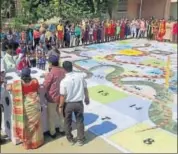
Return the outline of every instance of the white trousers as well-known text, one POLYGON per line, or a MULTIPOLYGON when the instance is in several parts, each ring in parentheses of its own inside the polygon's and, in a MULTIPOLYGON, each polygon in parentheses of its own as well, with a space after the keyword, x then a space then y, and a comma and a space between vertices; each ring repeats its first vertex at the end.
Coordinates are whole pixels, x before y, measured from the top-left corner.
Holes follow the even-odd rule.
POLYGON ((48 109, 47 107, 48 115, 48 125, 50 134, 53 135, 56 133, 56 126, 59 122, 59 128, 62 133, 64 130, 64 120, 63 115, 62 115, 57 112, 57 104, 55 103, 48 103, 48 109))
POLYGON ((136 38, 136 32, 137 34, 136 27, 131 27, 131 36, 135 38, 136 38))
POLYGON ((75 39, 75 35, 70 35, 70 47, 76 46, 74 45, 75 39))

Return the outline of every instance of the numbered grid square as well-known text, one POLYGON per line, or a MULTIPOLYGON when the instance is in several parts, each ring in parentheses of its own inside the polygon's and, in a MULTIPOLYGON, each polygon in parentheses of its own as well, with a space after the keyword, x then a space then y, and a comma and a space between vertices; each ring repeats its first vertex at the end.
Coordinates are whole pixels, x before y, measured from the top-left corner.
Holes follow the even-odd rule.
POLYGON ((107 86, 101 85, 97 85, 99 86, 96 86, 89 88, 89 94, 90 98, 101 103, 105 104, 113 102, 127 97, 128 95, 126 93, 119 91, 107 86))
POLYGON ((134 126, 123 131, 113 135, 108 138, 109 140, 122 147, 129 150, 130 152, 135 153, 177 153, 177 137, 170 133, 160 129, 154 129, 146 131, 141 131, 144 130, 145 130, 152 127, 145 123, 141 123, 134 126))
POLYGON ((135 119, 136 121, 141 122, 145 121, 149 119, 148 111, 150 107, 151 103, 150 101, 142 99, 142 98, 134 96, 128 96, 128 97, 118 101, 110 103, 109 106, 110 107, 121 113, 123 113, 123 114, 135 119))

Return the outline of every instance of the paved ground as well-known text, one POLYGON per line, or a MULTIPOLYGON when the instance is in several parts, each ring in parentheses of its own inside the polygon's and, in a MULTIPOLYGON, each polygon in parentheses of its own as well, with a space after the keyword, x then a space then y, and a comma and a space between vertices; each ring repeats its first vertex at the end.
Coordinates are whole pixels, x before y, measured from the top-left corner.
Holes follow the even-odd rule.
POLYGON ((44 144, 41 148, 34 150, 26 150, 20 145, 16 146, 12 144, 12 142, 6 144, 1 146, 1 153, 119 153, 119 151, 117 149, 110 145, 102 139, 96 136, 89 132, 86 132, 87 142, 84 146, 80 147, 76 145, 72 146, 67 142, 66 138, 58 138, 54 140, 52 140, 49 138, 44 138, 46 139, 45 146, 44 144))

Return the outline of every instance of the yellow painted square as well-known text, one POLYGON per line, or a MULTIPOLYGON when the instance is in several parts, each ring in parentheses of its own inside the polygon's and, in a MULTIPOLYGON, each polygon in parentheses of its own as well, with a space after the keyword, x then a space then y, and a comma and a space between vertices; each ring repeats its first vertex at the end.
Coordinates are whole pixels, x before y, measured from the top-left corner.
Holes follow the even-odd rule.
POLYGON ((150 130, 141 132, 139 131, 152 127, 147 124, 141 123, 142 124, 138 124, 128 129, 121 132, 115 134, 109 137, 108 139, 118 145, 134 153, 177 153, 177 137, 163 130, 157 129, 150 130), (144 140, 150 138, 154 140, 154 142, 153 143, 149 145, 144 143, 144 140))
POLYGON ((99 62, 107 62, 107 59, 106 61, 105 56, 96 56, 92 57, 93 59, 94 60, 95 60, 99 62))

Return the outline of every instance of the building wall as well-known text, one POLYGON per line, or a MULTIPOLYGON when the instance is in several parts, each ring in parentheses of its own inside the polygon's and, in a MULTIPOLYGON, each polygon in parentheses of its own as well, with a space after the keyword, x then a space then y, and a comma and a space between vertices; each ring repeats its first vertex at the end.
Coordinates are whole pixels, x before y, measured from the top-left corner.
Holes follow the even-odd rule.
POLYGON ((138 4, 140 4, 140 0, 128 0, 128 2, 127 15, 129 19, 138 18, 139 16, 140 5, 138 4))
MULTIPOLYGON (((138 5, 140 1, 141 0, 127 0, 127 5, 126 10, 122 9, 122 5, 117 6, 120 8, 118 9, 123 11, 117 11, 112 14, 114 14, 114 18, 119 19, 123 17, 126 17, 130 19, 137 18, 138 18, 138 5)), ((124 3, 126 2, 121 1, 124 3)))
POLYGON ((142 17, 147 18, 149 18, 153 16, 159 19, 164 18, 165 16, 165 8, 167 4, 167 0, 143 0, 142 11, 142 17))
MULTIPOLYGON (((173 5, 171 7, 171 1, 178 1, 176 0, 142 0, 142 4, 141 17, 148 19, 153 16, 156 18, 161 19, 163 18, 168 19, 172 16, 175 18, 177 18, 177 7, 173 5)), ((113 13, 113 17, 116 19, 119 19, 123 17, 126 17, 130 19, 137 18, 139 17, 140 11, 141 0, 124 0, 119 0, 118 4, 120 5, 117 7, 120 7, 118 11, 116 11, 113 13), (127 1, 127 6, 124 10, 123 8, 123 5, 120 3, 126 3, 126 2, 127 1)))
POLYGON ((178 3, 176 2, 172 2, 174 3, 171 3, 170 15, 171 19, 172 19, 176 20, 177 18, 177 12, 178 6, 177 8, 178 3))

